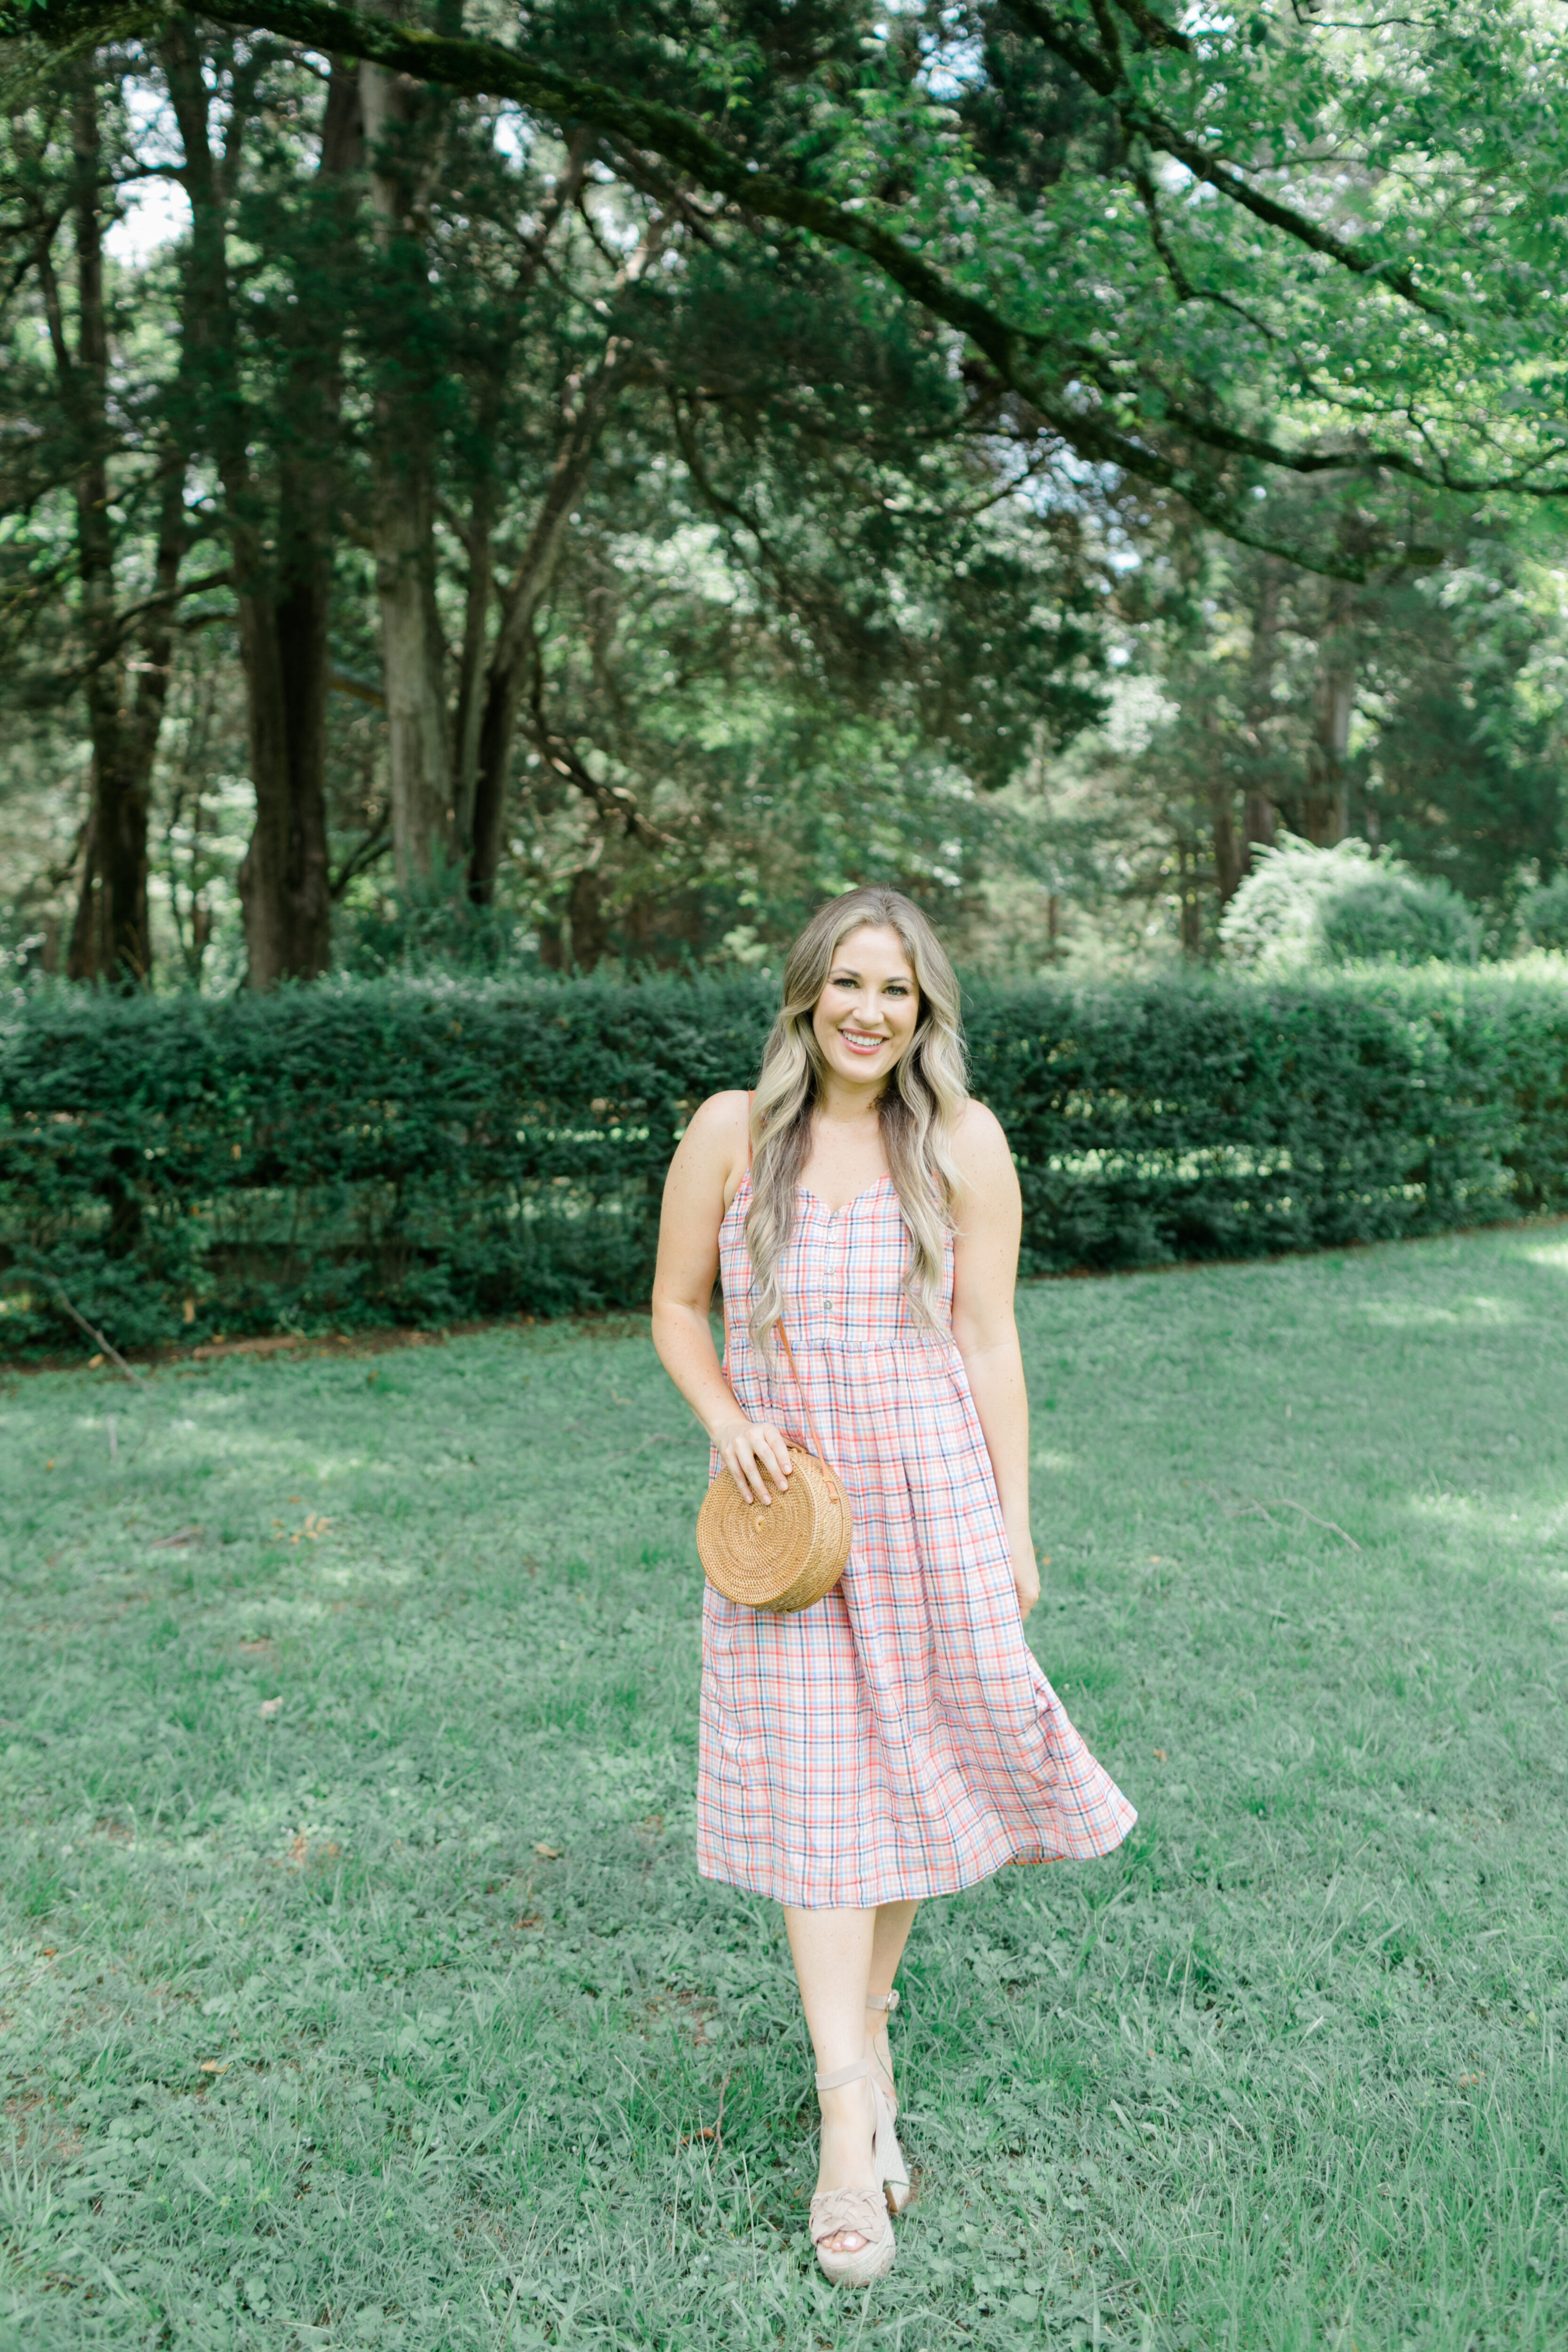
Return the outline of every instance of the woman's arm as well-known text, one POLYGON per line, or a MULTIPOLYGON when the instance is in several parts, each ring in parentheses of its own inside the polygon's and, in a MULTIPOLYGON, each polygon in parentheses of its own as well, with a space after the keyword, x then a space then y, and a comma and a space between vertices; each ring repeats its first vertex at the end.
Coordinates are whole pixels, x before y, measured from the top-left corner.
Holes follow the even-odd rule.
POLYGON ((674 1155, 665 1183, 653 1300, 653 1341, 662 1364, 715 1444, 743 1497, 772 1505, 768 1475, 782 1491, 791 1471, 784 1435, 771 1423, 752 1423, 742 1410, 720 1367, 709 1317, 718 1263, 718 1234, 728 1203, 746 1163, 749 1102, 744 1093, 731 1092, 709 1098, 695 1114, 674 1155))
POLYGON ((962 1229, 955 1241, 952 1326, 995 1475, 1021 1612, 1026 1615, 1039 1596, 1039 1577, 1030 1527, 1028 1405, 1013 1304, 1021 1234, 1021 1196, 1012 1157, 1000 1124, 985 1107, 970 1102, 954 1144, 964 1188, 956 1210, 962 1229))

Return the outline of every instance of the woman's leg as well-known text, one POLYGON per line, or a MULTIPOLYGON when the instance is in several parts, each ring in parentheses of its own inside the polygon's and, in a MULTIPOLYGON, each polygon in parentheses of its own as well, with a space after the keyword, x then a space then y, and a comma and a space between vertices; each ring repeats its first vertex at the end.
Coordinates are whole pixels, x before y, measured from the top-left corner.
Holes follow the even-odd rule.
MULTIPOLYGON (((866 1996, 868 1990, 877 1913, 872 1911, 797 1909, 785 1906, 785 1925, 819 2074, 831 2074, 866 2057, 866 1996)), ((871 2147, 876 2109, 869 2078, 863 2078, 819 2094, 821 2126, 818 2189, 860 2188, 880 2193, 871 2147)), ((840 2231, 826 2242, 830 2251, 857 2252, 867 2242, 860 2232, 840 2231)))
MULTIPOLYGON (((875 1913, 868 1994, 884 2000, 893 1987, 893 1980, 908 1938, 918 1906, 915 1900, 881 1905, 875 1913)), ((881 2076, 890 2095, 895 2094, 886 2009, 866 2010, 864 2026, 868 2053, 881 2076)))

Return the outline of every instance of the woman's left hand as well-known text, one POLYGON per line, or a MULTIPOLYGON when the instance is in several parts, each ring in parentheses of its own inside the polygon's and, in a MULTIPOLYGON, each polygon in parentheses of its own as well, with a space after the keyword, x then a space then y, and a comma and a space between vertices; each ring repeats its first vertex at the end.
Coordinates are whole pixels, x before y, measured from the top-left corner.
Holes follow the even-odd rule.
POLYGON ((1040 1597, 1040 1579, 1035 1550, 1031 1542, 1014 1543, 1012 1549, 1012 1568, 1021 1616, 1026 1617, 1040 1597))

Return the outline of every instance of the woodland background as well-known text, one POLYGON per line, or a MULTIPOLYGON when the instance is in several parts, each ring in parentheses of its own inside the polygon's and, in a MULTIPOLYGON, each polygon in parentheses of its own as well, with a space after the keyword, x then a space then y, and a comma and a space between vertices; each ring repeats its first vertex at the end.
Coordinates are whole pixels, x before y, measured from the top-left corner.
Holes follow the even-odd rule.
POLYGON ((10 5, 0 159, 0 940, 10 971, 226 992, 328 970, 764 968, 817 897, 865 878, 896 881, 931 908, 974 972, 1101 971, 1219 951, 1219 919, 1262 844, 1356 836, 1464 894, 1482 952, 1510 951, 1563 857, 1568 573, 1563 522, 1562 10, 1539 0, 1335 18, 1304 0, 1169 24, 1137 0, 879 7, 841 0, 637 6, 437 0, 399 23, 298 2, 224 22, 176 13, 10 5))
POLYGON ((0 1351, 69 1366, 0 1370, 1 2344, 273 2352, 281 2342, 419 2352, 1060 2345, 1126 2352, 1558 2352, 1568 2338, 1562 1643, 1566 1633, 1563 1238, 1523 1219, 1568 1209, 1568 889, 1563 872, 1567 116, 1558 0, 1261 0, 1233 14, 1148 0, 226 0, 223 17, 100 0, 0 1, 0 1351), (875 2297, 834 2300, 810 2263, 810 2063, 776 1916, 691 1873, 702 1438, 656 1364, 640 1312, 531 1327, 494 1318, 642 1305, 660 1175, 693 1097, 753 1070, 784 939, 822 892, 879 877, 914 891, 960 950, 974 1076, 1020 1162, 1029 1272, 1314 1248, 1317 1255, 1021 1290, 1046 1594, 1029 1630, 1074 1721, 1140 1809, 1136 1835, 1095 1868, 1009 1872, 922 1916, 903 1971, 897 2060, 921 2192, 875 2297))

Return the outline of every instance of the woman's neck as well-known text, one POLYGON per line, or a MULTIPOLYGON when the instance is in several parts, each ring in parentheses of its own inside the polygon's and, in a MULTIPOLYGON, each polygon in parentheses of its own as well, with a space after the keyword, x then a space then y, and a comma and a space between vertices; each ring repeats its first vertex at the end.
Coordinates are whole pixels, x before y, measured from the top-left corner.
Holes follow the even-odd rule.
POLYGON ((824 1073, 815 1110, 816 1118, 831 1126, 845 1128, 877 1122, 885 1081, 879 1079, 859 1087, 831 1071, 824 1073))

